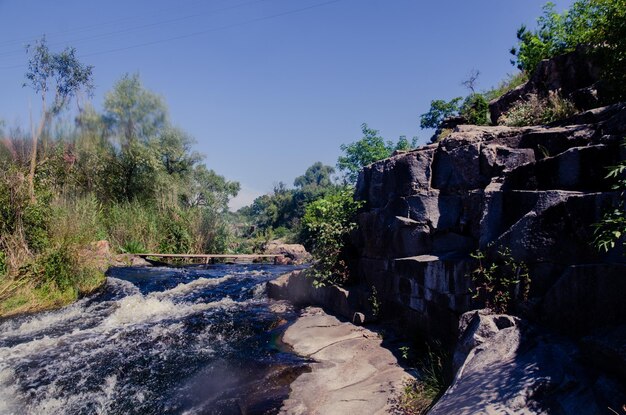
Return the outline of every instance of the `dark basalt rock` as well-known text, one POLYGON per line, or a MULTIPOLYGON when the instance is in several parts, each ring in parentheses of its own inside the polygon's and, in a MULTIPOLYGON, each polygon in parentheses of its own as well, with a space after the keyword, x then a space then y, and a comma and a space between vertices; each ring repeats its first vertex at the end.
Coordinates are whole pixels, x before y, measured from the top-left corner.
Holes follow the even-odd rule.
MULTIPOLYGON (((531 270, 534 305, 547 295, 554 296, 554 287, 574 282, 560 275, 574 265, 626 262, 620 252, 600 253, 589 244, 593 239, 593 224, 599 221, 605 211, 618 204, 620 196, 606 177, 606 166, 616 165, 626 154, 618 137, 626 132, 626 105, 619 104, 589 111, 557 125, 517 128, 460 125, 442 141, 374 163, 363 170, 357 183, 356 198, 367 202, 357 218, 358 228, 353 234, 353 241, 358 253, 358 272, 365 286, 375 285, 390 311, 406 312, 406 320, 416 327, 453 340, 459 315, 474 306, 468 292, 471 287, 471 253, 477 249, 492 251, 504 246, 510 248, 514 257, 527 263, 531 270), (402 264, 416 262, 426 264, 432 278, 442 278, 441 284, 426 285, 418 271, 408 276, 402 264), (462 288, 462 292, 447 289, 449 281, 462 288)), ((573 299, 565 296, 577 291, 563 287, 558 290, 564 296, 554 300, 549 313, 554 316, 567 315, 565 308, 572 306, 573 299)), ((611 314, 594 314, 594 321, 599 324, 611 314)), ((543 319, 547 325, 560 326, 556 319, 543 319)), ((528 311, 540 314, 548 313, 535 307, 528 311)))

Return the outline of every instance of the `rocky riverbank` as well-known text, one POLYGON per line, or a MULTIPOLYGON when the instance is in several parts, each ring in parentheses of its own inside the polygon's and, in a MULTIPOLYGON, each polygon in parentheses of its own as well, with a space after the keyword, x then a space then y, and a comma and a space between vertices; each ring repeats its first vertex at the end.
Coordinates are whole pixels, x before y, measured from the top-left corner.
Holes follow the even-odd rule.
POLYGON ((283 336, 283 342, 289 345, 295 353, 311 359, 310 372, 302 374, 292 383, 289 398, 284 402, 280 413, 294 415, 334 415, 389 414, 394 412, 393 400, 402 390, 404 383, 414 378, 398 364, 396 357, 387 349, 381 346, 382 340, 378 333, 340 320, 315 307, 309 307, 303 310, 296 322, 287 329, 283 336))

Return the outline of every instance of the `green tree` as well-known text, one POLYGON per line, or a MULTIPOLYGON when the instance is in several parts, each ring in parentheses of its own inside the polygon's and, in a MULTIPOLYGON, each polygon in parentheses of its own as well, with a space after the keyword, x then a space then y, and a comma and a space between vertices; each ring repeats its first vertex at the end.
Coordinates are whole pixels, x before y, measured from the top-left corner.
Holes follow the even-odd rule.
POLYGON ((27 51, 30 55, 26 77, 27 81, 24 86, 30 85, 35 92, 41 96, 41 117, 37 128, 32 127, 32 143, 30 167, 28 179, 31 199, 35 197, 34 186, 34 180, 37 162, 37 146, 44 130, 54 115, 58 113, 77 92, 82 89, 90 95, 93 88, 92 73, 94 67, 84 65, 79 61, 74 48, 67 48, 59 53, 50 53, 46 40, 43 36, 39 41, 27 46, 27 51))
POLYGON ((328 187, 332 185, 332 176, 335 172, 335 169, 331 166, 324 165, 320 162, 316 162, 305 171, 304 175, 297 177, 294 181, 294 186, 301 188, 309 187, 313 186, 318 187, 328 187))
POLYGON ((363 136, 360 140, 347 145, 343 144, 339 147, 345 154, 345 156, 339 156, 337 166, 343 172, 348 183, 355 183, 362 168, 376 161, 389 157, 391 154, 391 142, 387 142, 379 135, 379 131, 370 128, 364 123, 361 127, 363 136))
POLYGON ((353 200, 353 189, 345 188, 331 193, 307 205, 303 221, 303 225, 307 232, 309 244, 312 248, 312 253, 316 261, 312 269, 314 280, 314 285, 321 286, 328 284, 345 284, 349 279, 349 271, 343 256, 343 250, 350 232, 357 227, 354 219, 357 211, 363 202, 353 200))
MULTIPOLYGON (((163 160, 158 150, 158 146, 155 142, 161 134, 165 134, 165 141, 172 141, 173 134, 167 132, 167 109, 162 99, 157 95, 143 88, 137 74, 131 75, 126 74, 114 85, 113 90, 106 95, 104 106, 104 119, 111 130, 120 143, 120 153, 116 160, 119 180, 117 184, 124 199, 130 201, 136 198, 144 199, 154 194, 155 176, 163 165, 163 160)), ((184 144, 178 136, 178 144, 184 144)))
POLYGON ((457 115, 460 109, 460 103, 463 97, 456 97, 449 101, 441 100, 432 100, 429 111, 420 116, 420 126, 422 129, 429 128, 437 128, 445 118, 455 115, 457 115))
POLYGON ((517 33, 518 44, 510 50, 514 58, 511 62, 524 72, 533 73, 540 61, 574 50, 581 45, 586 45, 592 54, 596 55, 603 70, 603 79, 609 82, 613 100, 626 99, 626 0, 576 0, 569 9, 560 14, 556 12, 554 4, 549 2, 543 7, 543 14, 538 20, 536 29, 532 31, 525 26, 521 26, 517 33))

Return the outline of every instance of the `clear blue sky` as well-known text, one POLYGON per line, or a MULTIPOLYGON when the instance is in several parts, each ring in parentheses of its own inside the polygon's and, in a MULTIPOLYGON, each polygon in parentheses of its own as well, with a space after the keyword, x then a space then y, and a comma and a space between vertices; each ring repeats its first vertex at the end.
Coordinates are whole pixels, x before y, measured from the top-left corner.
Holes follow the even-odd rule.
MULTIPOLYGON (((400 135, 417 136, 425 144, 430 134, 419 130, 419 114, 426 112, 432 99, 466 94, 460 83, 472 69, 480 70, 479 88, 488 88, 513 71, 508 51, 515 42, 515 31, 523 22, 533 28, 545 0, 475 0, 471 1, 365 0, 160 0, 144 1, 118 0, 96 1, 74 0, 0 0, 0 117, 10 126, 27 125, 29 100, 36 100, 29 89, 23 87, 26 58, 23 46, 45 33, 52 50, 75 46, 82 61, 95 66, 95 107, 101 108, 104 95, 124 73, 139 72, 145 87, 165 97, 173 123, 195 136, 198 150, 205 154, 208 167, 242 184, 243 190, 236 206, 249 203, 254 196, 270 191, 279 180, 291 185, 295 177, 317 160, 333 166, 340 153, 339 145, 360 139, 360 124, 366 122, 388 139, 397 139, 400 135)), ((571 0, 554 1, 559 11, 571 4, 571 0)))

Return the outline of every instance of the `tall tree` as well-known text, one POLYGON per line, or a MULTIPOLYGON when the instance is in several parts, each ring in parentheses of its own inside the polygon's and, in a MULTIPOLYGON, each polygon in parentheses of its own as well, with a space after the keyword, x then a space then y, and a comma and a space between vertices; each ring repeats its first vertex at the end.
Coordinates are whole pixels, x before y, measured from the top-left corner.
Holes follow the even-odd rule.
POLYGON ((68 48, 59 53, 51 53, 43 36, 39 41, 27 46, 27 51, 30 55, 26 76, 27 82, 23 86, 30 85, 36 93, 40 95, 41 101, 41 116, 37 129, 31 124, 32 146, 31 152, 30 169, 28 179, 31 198, 34 199, 34 179, 37 162, 37 144, 43 132, 53 115, 57 114, 78 91, 83 89, 90 95, 93 89, 92 73, 93 67, 84 65, 76 58, 76 49, 68 48), (52 92, 52 98, 50 102, 49 99, 52 92))
POLYGON ((104 116, 107 123, 120 143, 120 156, 118 160, 118 166, 123 177, 121 185, 124 198, 131 200, 145 194, 153 184, 153 177, 156 171, 162 167, 162 160, 159 160, 159 155, 155 150, 154 142, 167 126, 168 115, 166 106, 161 97, 147 90, 142 86, 138 74, 126 74, 114 85, 113 90, 106 94, 104 106, 104 116))
POLYGON ((294 186, 302 188, 313 186, 318 187, 327 187, 332 185, 332 175, 336 170, 331 166, 324 165, 320 162, 316 162, 308 168, 302 176, 298 176, 294 181, 294 186))

